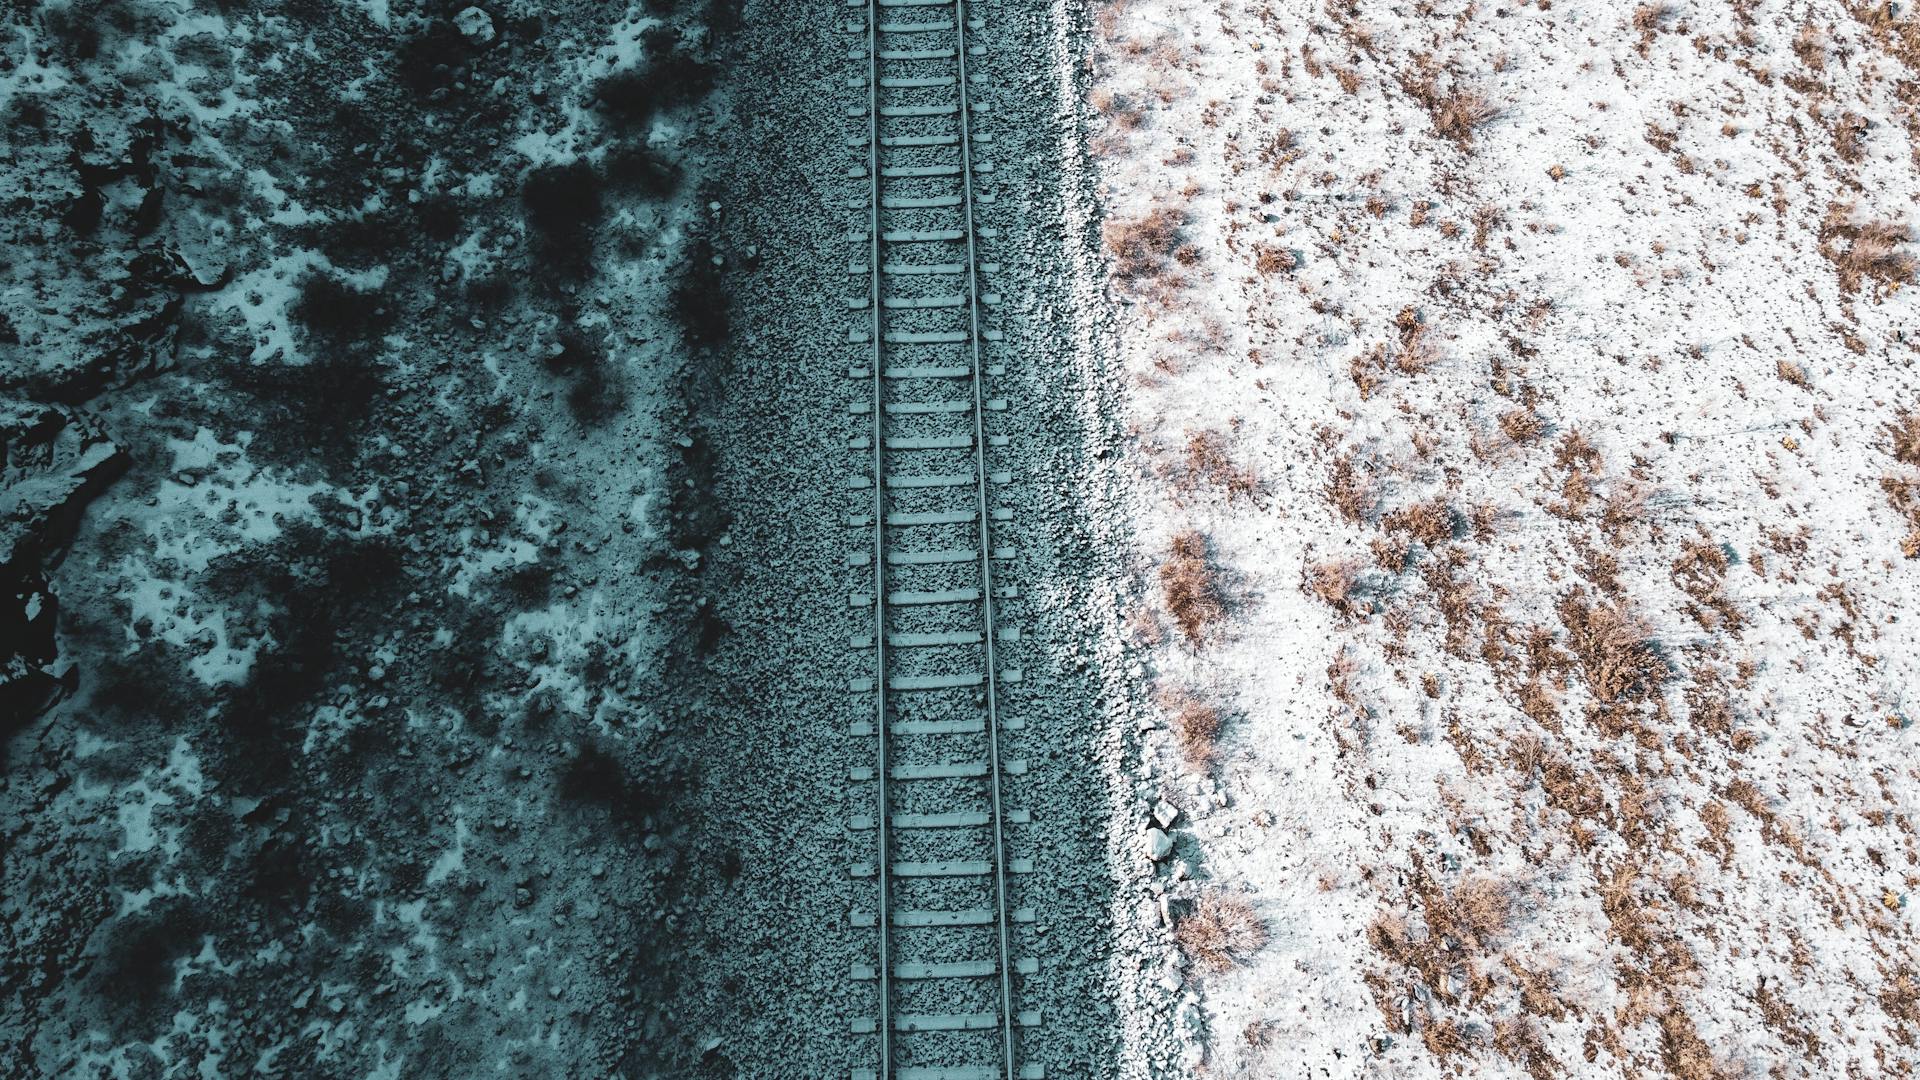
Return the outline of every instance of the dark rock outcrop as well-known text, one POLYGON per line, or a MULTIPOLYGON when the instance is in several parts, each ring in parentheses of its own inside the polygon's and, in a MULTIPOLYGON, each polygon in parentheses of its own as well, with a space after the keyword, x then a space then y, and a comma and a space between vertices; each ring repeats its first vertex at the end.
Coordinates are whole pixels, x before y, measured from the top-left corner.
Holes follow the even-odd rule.
POLYGON ((55 633, 56 600, 48 587, 47 574, 69 540, 86 504, 126 468, 127 457, 84 413, 68 407, 0 399, 0 602, 0 738, 31 719, 63 691, 63 673, 58 666, 55 633))

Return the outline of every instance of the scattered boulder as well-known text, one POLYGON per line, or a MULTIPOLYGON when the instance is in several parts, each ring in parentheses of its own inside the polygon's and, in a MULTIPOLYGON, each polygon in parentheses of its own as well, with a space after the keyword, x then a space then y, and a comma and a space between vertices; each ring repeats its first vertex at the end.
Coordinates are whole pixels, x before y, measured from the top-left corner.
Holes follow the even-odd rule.
POLYGON ((1147 831, 1148 849, 1149 857, 1156 862, 1164 861, 1172 852, 1174 845, 1172 837, 1160 828, 1151 828, 1147 831))
POLYGON ((86 504, 125 469, 127 456, 83 413, 67 407, 0 399, 0 715, 24 723, 57 698, 63 682, 55 669, 55 600, 47 585, 46 572, 70 536, 86 504))
POLYGON ((470 44, 476 47, 481 47, 491 42, 495 36, 495 28, 491 16, 484 10, 477 6, 468 6, 454 16, 454 26, 470 44))

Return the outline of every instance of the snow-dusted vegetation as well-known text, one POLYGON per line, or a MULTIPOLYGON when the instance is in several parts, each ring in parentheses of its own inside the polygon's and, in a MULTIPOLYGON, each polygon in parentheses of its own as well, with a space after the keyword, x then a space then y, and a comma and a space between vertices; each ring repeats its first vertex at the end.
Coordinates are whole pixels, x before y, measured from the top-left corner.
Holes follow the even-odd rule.
POLYGON ((1888 3, 1308 2, 1121 0, 1093 5, 1085 147, 1098 178, 1123 367, 1145 605, 1129 628, 1160 686, 1161 728, 1149 734, 1142 789, 1179 807, 1171 845, 1141 843, 1173 900, 1170 920, 1207 1022, 1189 1066, 1215 1076, 1907 1076, 1920 1046, 1920 987, 1910 895, 1920 880, 1913 728, 1920 562, 1920 432, 1912 225, 1920 215, 1920 22, 1888 3))

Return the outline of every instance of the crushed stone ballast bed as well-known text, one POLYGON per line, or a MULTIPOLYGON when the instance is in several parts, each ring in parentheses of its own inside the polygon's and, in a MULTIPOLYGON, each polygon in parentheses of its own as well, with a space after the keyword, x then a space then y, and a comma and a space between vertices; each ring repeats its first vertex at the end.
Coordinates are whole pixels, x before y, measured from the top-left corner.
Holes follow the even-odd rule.
POLYGON ((1026 762, 1002 757, 1002 733, 1023 726, 1005 712, 1004 687, 1023 678, 1008 656, 1021 639, 996 605, 1018 595, 1015 548, 995 545, 995 526, 1013 517, 1001 496, 1013 472, 994 468, 1010 441, 992 422, 1010 407, 994 383, 1005 376, 1011 345, 985 319, 1001 299, 982 282, 1000 266, 983 260, 981 246, 999 236, 975 217, 995 196, 986 186, 994 166, 980 157, 993 135, 975 129, 990 107, 974 96, 988 52, 966 0, 849 0, 844 26, 850 37, 851 200, 849 374, 848 447, 858 464, 849 478, 849 564, 860 583, 849 604, 871 612, 870 632, 851 636, 859 667, 848 688, 871 701, 871 719, 854 722, 849 735, 871 746, 871 766, 854 767, 847 777, 874 810, 848 822, 875 856, 850 868, 855 881, 872 881, 871 906, 850 913, 870 954, 852 964, 851 978, 871 985, 870 1006, 850 1019, 853 1080, 1023 1080, 1045 1076, 1043 1066, 1023 1061, 1022 1043, 1041 1022, 1039 1011, 1019 1006, 1022 981, 1041 976, 1039 960, 1022 952, 1021 933, 1035 922, 1035 911, 1018 903, 1019 882, 1033 862, 1016 854, 1033 814, 1008 805, 1010 781, 1027 773, 1026 762))

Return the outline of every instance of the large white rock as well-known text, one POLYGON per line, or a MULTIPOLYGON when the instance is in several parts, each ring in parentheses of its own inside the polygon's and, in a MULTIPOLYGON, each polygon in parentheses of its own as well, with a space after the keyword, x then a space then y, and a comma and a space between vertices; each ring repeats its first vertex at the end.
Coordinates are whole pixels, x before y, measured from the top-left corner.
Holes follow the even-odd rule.
POLYGON ((469 6, 460 11, 454 18, 454 25, 471 44, 477 46, 487 44, 495 37, 495 29, 491 16, 484 10, 476 6, 469 6))
POLYGON ((1151 859, 1157 862, 1165 859, 1171 854, 1174 846, 1172 838, 1165 832, 1158 828, 1150 828, 1147 832, 1148 852, 1151 859))

